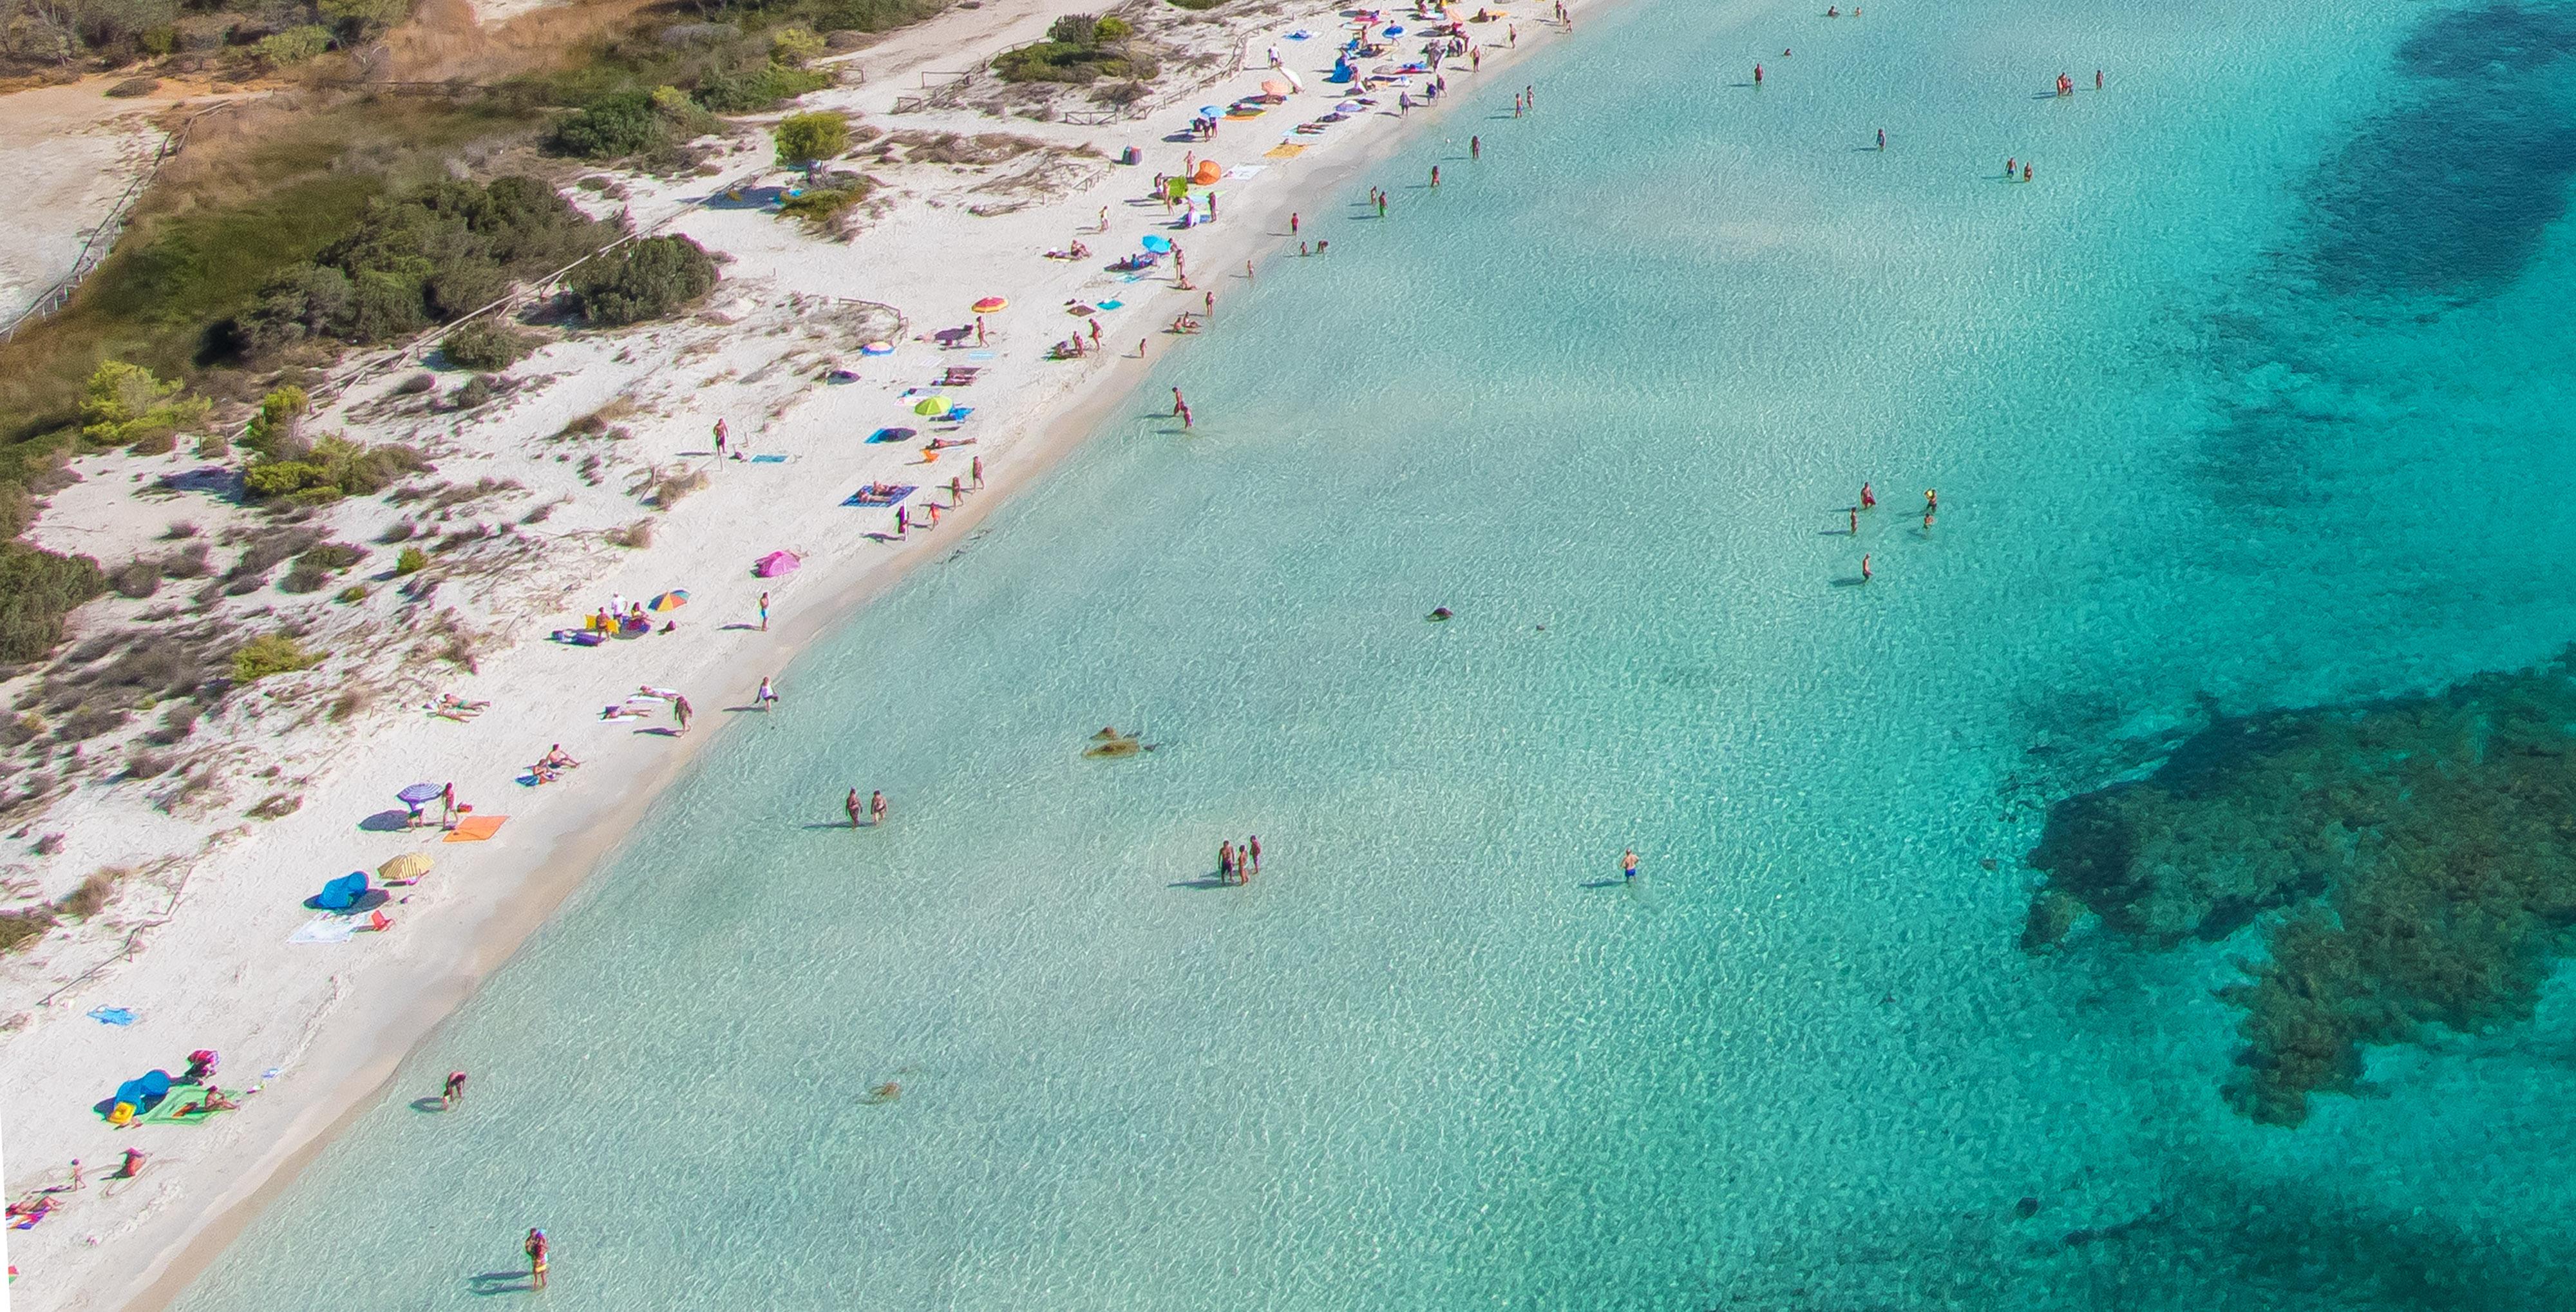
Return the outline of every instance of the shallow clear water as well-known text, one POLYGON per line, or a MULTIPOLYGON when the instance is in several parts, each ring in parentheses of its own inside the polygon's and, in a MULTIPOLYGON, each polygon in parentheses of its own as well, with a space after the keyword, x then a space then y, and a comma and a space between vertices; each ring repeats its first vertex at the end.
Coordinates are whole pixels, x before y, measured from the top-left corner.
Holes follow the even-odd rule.
POLYGON ((2371 1098, 2326 1097, 2296 1132, 2248 1125, 2217 1096, 2234 1048, 2228 946, 2151 956, 2096 942, 2044 959, 2016 948, 2040 804, 2142 763, 2129 746, 2202 713, 2416 689, 2542 657, 2576 636, 2576 600, 2550 568, 2569 551, 2567 182, 2576 169, 2576 14, 2565 7, 1874 6, 1865 19, 1639 0, 1533 67, 1540 113, 1512 121, 1507 87, 1475 88, 1447 134, 1383 168, 1392 217, 1307 213, 1333 255, 1275 264, 1078 459, 790 672, 790 714, 735 727, 631 843, 187 1297, 183 1309, 466 1307, 505 1285, 526 1225, 553 1235, 556 1307, 2510 1308, 2565 1301, 2570 1015, 2554 989, 2532 1026, 2373 1057, 2371 1098), (1215 844, 1259 832, 1267 858, 1250 889, 1210 887, 1215 844), (1160 752, 1123 763, 1078 758, 1090 730, 1141 721, 1160 752), (477 1073, 469 1115, 422 1117, 406 1104, 452 1066, 477 1073), (893 796, 884 833, 831 827, 851 784, 893 796), (1175 383, 1206 421, 1190 436, 1146 415, 1175 383), (1863 478, 1883 497, 1855 542, 1841 528, 1863 478), (2037 161, 2031 186, 2001 183, 2005 155, 2037 161))

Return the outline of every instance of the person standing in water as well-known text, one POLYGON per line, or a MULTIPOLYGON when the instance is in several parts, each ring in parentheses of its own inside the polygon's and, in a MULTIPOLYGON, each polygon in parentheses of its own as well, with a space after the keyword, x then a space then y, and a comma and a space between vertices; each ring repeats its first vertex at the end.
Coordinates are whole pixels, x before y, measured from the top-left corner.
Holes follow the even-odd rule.
POLYGON ((1623 881, 1632 882, 1637 878, 1639 871, 1639 858, 1631 848, 1623 853, 1622 862, 1623 881))
POLYGON ((1429 186, 1435 190, 1440 184, 1440 174, 1439 167, 1435 164, 1430 167, 1429 186))
POLYGON ((460 1106, 467 1084, 467 1073, 461 1070, 449 1072, 445 1080, 441 1096, 443 1109, 452 1110, 460 1106))
POLYGON ((845 802, 845 808, 851 828, 855 831, 861 827, 861 817, 862 809, 857 790, 853 787, 848 792, 845 802))
POLYGON ((1871 557, 1865 553, 1860 562, 1861 574, 1861 580, 1865 585, 1873 576, 1871 566, 1871 557))
POLYGON ((1221 883, 1230 884, 1235 883, 1236 858, 1234 845, 1231 839, 1221 840, 1219 854, 1220 877, 1221 883))
POLYGON ((1753 74, 1753 78, 1754 84, 1758 87, 1762 84, 1764 77, 1764 73, 1762 65, 1758 62, 1754 65, 1753 74))
POLYGON ((1865 510, 1873 510, 1876 503, 1871 485, 1865 481, 1860 493, 1860 507, 1865 510))
POLYGON ((766 713, 774 710, 779 699, 768 676, 764 675, 761 679, 755 698, 755 704, 766 713))
POLYGON ((1877 149, 1883 152, 1886 146, 1886 135, 1883 128, 1877 129, 1877 149))
POLYGON ((979 455, 972 458, 970 463, 969 480, 971 487, 976 490, 982 490, 985 486, 985 479, 982 459, 979 455))
POLYGON ((1855 506, 1849 513, 1849 535, 1857 537, 1857 524, 1858 510, 1855 506))
POLYGON ((872 791, 870 803, 871 827, 880 827, 887 821, 889 809, 887 801, 881 790, 872 791))
POLYGON ((548 1241, 541 1228, 531 1228, 523 1245, 523 1249, 530 1262, 531 1288, 539 1290, 546 1288, 548 1273, 548 1241))
POLYGON ((1938 511, 1937 490, 1927 489, 1925 496, 1925 507, 1927 515, 1938 511))
POLYGON ((1471 160, 1481 160, 1481 136, 1471 135, 1470 149, 1471 155, 1471 160))
POLYGON ((1251 871, 1256 874, 1259 872, 1262 847, 1256 834, 1248 838, 1246 845, 1246 851, 1251 871))

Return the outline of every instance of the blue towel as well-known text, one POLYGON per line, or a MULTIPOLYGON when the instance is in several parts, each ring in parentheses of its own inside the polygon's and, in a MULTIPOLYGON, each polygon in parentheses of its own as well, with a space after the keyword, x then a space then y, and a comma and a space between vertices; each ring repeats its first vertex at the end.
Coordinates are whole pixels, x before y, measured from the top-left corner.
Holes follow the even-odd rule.
POLYGON ((110 1026, 130 1026, 137 1018, 129 1008, 100 1006, 87 1013, 88 1017, 110 1026))
POLYGON ((898 427, 881 427, 865 440, 870 444, 888 443, 904 441, 917 435, 916 431, 910 428, 898 427))
POLYGON ((750 457, 750 463, 785 463, 788 458, 784 455, 762 454, 750 457))
POLYGON ((1115 310, 1123 307, 1123 301, 1117 300, 1102 300, 1097 303, 1097 308, 1103 310, 1115 310))

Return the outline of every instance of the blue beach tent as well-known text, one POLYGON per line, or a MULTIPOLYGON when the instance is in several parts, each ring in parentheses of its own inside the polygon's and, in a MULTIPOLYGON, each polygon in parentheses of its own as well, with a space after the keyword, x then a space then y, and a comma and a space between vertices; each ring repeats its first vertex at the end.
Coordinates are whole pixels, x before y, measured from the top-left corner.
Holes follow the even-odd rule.
POLYGON ((324 910, 341 911, 351 909, 368 891, 369 877, 365 872, 353 872, 329 882, 310 902, 313 907, 324 910))

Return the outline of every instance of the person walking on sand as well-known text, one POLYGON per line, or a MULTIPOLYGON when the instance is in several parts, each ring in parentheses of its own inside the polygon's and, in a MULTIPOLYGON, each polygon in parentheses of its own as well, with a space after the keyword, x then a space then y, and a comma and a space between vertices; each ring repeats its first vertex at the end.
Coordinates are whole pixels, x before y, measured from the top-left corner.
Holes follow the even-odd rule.
POLYGON ((764 675, 761 679, 755 698, 755 704, 765 713, 773 711, 779 699, 768 676, 764 675))
POLYGON ((685 735, 693 708, 684 696, 675 696, 672 703, 678 734, 685 735))
POLYGON ((765 591, 760 594, 758 603, 759 621, 759 629, 763 632, 768 631, 769 623, 770 594, 765 591))
POLYGON ((719 418, 713 426, 713 446, 715 455, 721 460, 726 453, 726 447, 729 430, 725 419, 719 418))
POLYGON ((531 1228, 523 1245, 523 1250, 529 1259, 531 1287, 537 1290, 546 1289, 548 1273, 548 1241, 541 1228, 531 1228))
POLYGON ((1097 231, 1104 234, 1109 231, 1109 217, 1107 208, 1103 205, 1099 212, 1097 231))
POLYGON ((1147 354, 1148 340, 1140 338, 1139 347, 1137 354, 1137 358, 1141 359, 1145 358, 1147 354))
POLYGON ((80 1159, 70 1159, 70 1179, 69 1190, 74 1191, 80 1191, 85 1188, 85 1184, 82 1163, 80 1159))
POLYGON ((453 1110, 461 1105, 467 1083, 467 1073, 461 1070, 449 1072, 444 1082, 441 1096, 442 1110, 453 1110))
POLYGON ((854 831, 861 827, 862 806, 857 792, 854 787, 849 790, 845 800, 845 809, 851 827, 854 831))
POLYGON ((1638 877, 1639 859, 1633 849, 1624 850, 1621 864, 1624 882, 1632 882, 1638 877))
POLYGON ((1300 227, 1300 214, 1292 211, 1289 219, 1291 231, 1290 235, 1294 237, 1298 235, 1300 227))
POLYGON ((881 827, 886 823, 889 811, 887 799, 881 790, 872 791, 869 807, 872 827, 881 827))
POLYGON ((985 486, 985 479, 982 458, 978 455, 971 459, 970 466, 970 484, 976 490, 982 490, 985 486))
POLYGON ((987 345, 986 326, 984 316, 979 314, 975 321, 975 336, 978 347, 987 345))
POLYGON ((906 537, 908 533, 908 513, 905 507, 899 506, 896 508, 894 525, 899 539, 906 537))
POLYGON ((453 829, 455 824, 454 816, 456 807, 455 787, 452 781, 444 785, 441 795, 442 813, 441 829, 453 829))

